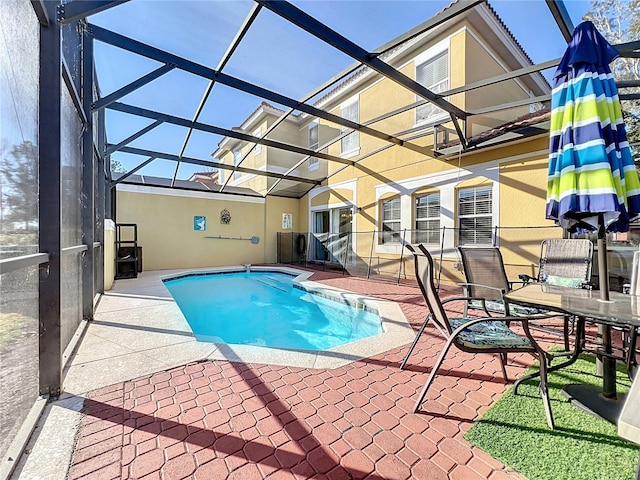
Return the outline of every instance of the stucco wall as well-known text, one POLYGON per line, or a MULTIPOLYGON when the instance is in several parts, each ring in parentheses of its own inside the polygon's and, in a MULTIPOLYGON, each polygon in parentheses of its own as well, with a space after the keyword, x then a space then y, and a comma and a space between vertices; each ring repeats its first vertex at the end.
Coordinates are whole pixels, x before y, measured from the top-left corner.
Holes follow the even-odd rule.
MULTIPOLYGON (((293 222, 291 231, 301 231, 300 200, 269 196, 266 201, 261 199, 202 194, 198 192, 171 191, 136 187, 134 191, 117 191, 117 223, 136 223, 138 230, 138 243, 142 248, 143 270, 151 270, 234 265, 249 263, 272 263, 276 261, 276 246, 277 232, 282 231, 282 214, 291 214, 293 222), (206 216, 206 231, 194 231, 194 216, 206 216), (226 208, 231 216, 231 222, 227 225, 220 223, 220 212, 226 208), (253 244, 248 240, 254 236, 259 237, 259 244, 253 244), (236 237, 244 240, 234 240, 206 237, 236 237)), ((112 255, 108 261, 105 253, 105 285, 113 282, 114 270, 113 266, 115 231, 105 230, 105 245, 112 246, 112 255)))

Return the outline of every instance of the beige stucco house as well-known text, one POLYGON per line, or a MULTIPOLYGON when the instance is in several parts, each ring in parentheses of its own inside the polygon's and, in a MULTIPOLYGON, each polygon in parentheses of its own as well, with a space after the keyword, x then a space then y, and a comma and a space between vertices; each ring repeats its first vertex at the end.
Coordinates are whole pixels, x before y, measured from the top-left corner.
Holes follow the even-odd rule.
MULTIPOLYGON (((544 218, 548 137, 544 104, 535 102, 535 98, 550 93, 548 82, 538 73, 450 95, 446 100, 472 114, 461 126, 469 143, 478 142, 462 151, 448 113, 422 100, 391 80, 365 66, 317 99, 315 105, 336 115, 390 133, 407 144, 390 146, 387 142, 365 132, 352 131, 307 114, 289 115, 278 124, 283 111, 264 102, 237 128, 251 135, 281 141, 354 162, 352 166, 224 137, 212 157, 219 163, 324 179, 321 186, 304 186, 308 192, 300 197, 295 225, 301 232, 309 231, 325 243, 328 236, 350 234, 349 255, 344 257, 347 268, 373 263, 383 270, 385 263, 396 264, 404 242, 429 244, 438 255, 442 252, 445 268, 443 280, 457 280, 455 246, 459 244, 500 244, 508 266, 514 273, 530 272, 538 257, 541 239, 563 234, 544 218), (512 106, 496 110, 495 106, 512 106)), ((533 64, 491 7, 486 2, 381 55, 381 59, 434 92, 447 92, 533 64)), ((221 172, 221 182, 274 196, 274 179, 236 172, 221 172)), ((308 254, 311 259, 341 262, 330 248, 317 248, 312 244, 308 254)))

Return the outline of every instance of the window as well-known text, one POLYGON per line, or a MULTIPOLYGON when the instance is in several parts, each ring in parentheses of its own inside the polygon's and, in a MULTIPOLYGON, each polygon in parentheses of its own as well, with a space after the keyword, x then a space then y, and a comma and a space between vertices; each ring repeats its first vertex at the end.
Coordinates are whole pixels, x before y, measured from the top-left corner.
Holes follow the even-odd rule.
MULTIPOLYGON (((341 139, 341 153, 344 154, 356 152, 359 148, 359 131, 354 131, 341 139)), ((341 108, 341 116, 346 119, 355 122, 359 122, 359 102, 357 99, 356 101, 341 108)), ((341 134, 351 129, 342 126, 341 129, 341 134)))
POLYGON ((414 243, 436 244, 440 243, 440 193, 431 193, 416 197, 415 202, 416 207, 415 214, 415 228, 414 243))
POLYGON ((395 198, 382 201, 382 229, 380 243, 399 243, 401 239, 400 235, 401 207, 401 203, 400 198, 395 198))
MULTIPOLYGON (((449 89, 449 64, 448 51, 445 51, 427 61, 416 66, 416 81, 435 93, 443 92, 449 89)), ((416 108, 416 124, 424 122, 434 117, 444 113, 444 111, 431 102, 416 108)))
MULTIPOLYGON (((253 133, 253 136, 258 138, 262 137, 262 127, 258 127, 253 133)), ((256 144, 254 150, 254 155, 256 155, 256 156, 260 154, 262 149, 262 145, 260 144, 256 144)))
POLYGON ((475 187, 477 188, 460 189, 458 197, 458 212, 459 244, 464 245, 471 244, 488 245, 492 244, 492 187, 475 187))
MULTIPOLYGON (((242 157, 241 150, 239 147, 238 149, 234 150, 233 153, 233 161, 234 167, 238 165, 240 162, 242 157)), ((240 177, 240 172, 236 171, 234 171, 233 178, 234 180, 240 177)))
MULTIPOLYGON (((317 123, 312 123, 308 129, 308 145, 310 150, 317 151, 319 144, 319 127, 317 123)), ((319 161, 318 157, 310 157, 308 160, 308 171, 318 170, 319 166, 319 161)))

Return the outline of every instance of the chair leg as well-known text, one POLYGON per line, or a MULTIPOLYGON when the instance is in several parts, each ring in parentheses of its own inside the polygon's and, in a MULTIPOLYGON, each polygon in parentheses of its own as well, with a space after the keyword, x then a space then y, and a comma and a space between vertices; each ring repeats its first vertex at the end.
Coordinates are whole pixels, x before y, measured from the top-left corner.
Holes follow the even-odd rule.
POLYGON ((552 431, 554 428, 554 421, 548 392, 547 369, 544 353, 541 349, 538 350, 540 369, 540 383, 539 387, 545 410, 546 417, 548 426, 552 431))
POLYGON ((446 343, 436 363, 432 369, 431 373, 420 394, 415 404, 414 409, 414 413, 418 411, 427 392, 434 380, 438 370, 443 362, 445 357, 453 342, 453 336, 446 343))
POLYGON ((634 372, 637 365, 636 354, 637 334, 638 332, 636 327, 632 327, 629 332, 629 337, 628 341, 626 365, 629 378, 632 382, 634 379, 634 372))
POLYGON ((426 318, 416 335, 413 342, 400 365, 400 369, 402 370, 405 368, 406 364, 420 337, 424 331, 432 314, 428 314, 426 318))
MULTIPOLYGON (((546 373, 552 372, 561 369, 574 363, 577 359, 582 350, 581 346, 582 344, 580 339, 584 336, 584 331, 585 327, 584 323, 584 319, 578 319, 575 330, 576 332, 576 338, 573 351, 567 361, 551 366, 545 365, 546 373)), ((521 383, 542 375, 541 369, 538 371, 517 379, 514 383, 513 391, 514 395, 518 395, 518 389, 521 383)), ((541 361, 545 362, 544 357, 546 356, 543 351, 540 356, 541 361)))
POLYGON ((507 358, 507 354, 505 353, 500 353, 501 366, 503 375, 505 382, 505 383, 509 383, 509 381, 506 370, 507 358))

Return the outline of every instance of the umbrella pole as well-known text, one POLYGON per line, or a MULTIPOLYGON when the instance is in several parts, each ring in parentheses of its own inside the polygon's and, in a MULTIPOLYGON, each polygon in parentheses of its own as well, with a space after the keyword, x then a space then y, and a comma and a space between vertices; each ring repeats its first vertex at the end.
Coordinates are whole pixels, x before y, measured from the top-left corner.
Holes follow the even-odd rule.
POLYGON ((598 260, 598 272, 600 295, 600 299, 604 301, 609 301, 609 287, 608 264, 606 238, 606 234, 604 222, 604 215, 600 212, 598 221, 599 225, 597 240, 598 260))
MULTIPOLYGON (((606 398, 616 398, 617 394, 616 389, 616 380, 615 361, 606 355, 612 352, 610 327, 606 325, 598 325, 599 334, 602 340, 602 346, 605 354, 602 358, 602 366, 603 386, 602 395, 606 398)), ((605 301, 609 301, 609 286, 608 265, 606 235, 604 220, 604 216, 601 212, 599 215, 599 225, 597 242, 598 252, 598 269, 600 296, 600 300, 605 301)))

